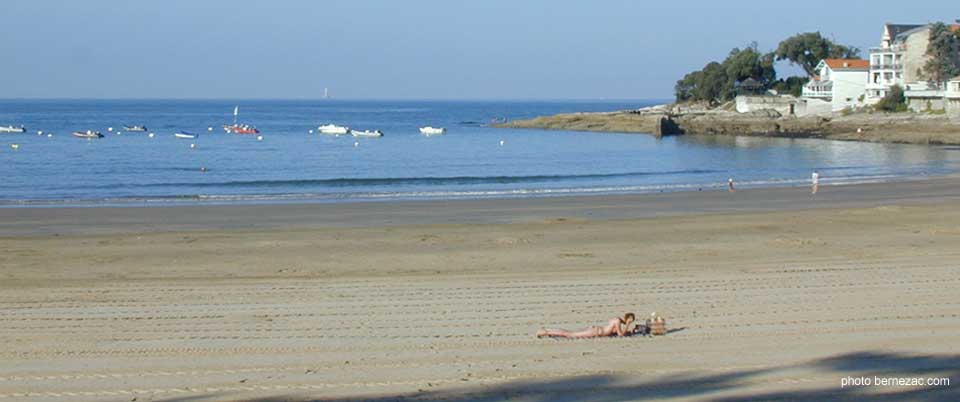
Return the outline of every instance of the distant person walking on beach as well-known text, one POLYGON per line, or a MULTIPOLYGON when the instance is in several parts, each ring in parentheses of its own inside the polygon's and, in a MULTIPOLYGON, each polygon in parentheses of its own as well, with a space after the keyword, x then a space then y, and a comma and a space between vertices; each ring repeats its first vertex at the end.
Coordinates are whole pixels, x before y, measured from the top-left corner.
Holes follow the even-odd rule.
POLYGON ((598 337, 627 336, 632 335, 632 330, 629 326, 635 321, 635 315, 632 313, 627 313, 622 317, 611 318, 605 327, 593 326, 583 330, 575 332, 559 329, 542 329, 538 331, 536 335, 538 338, 547 337, 574 338, 594 338, 598 337))
POLYGON ((728 191, 730 192, 734 192, 735 190, 734 184, 734 180, 731 178, 729 178, 728 181, 728 191))
POLYGON ((814 171, 811 176, 811 182, 812 186, 811 190, 811 194, 817 194, 818 190, 819 182, 819 173, 816 171, 814 171))

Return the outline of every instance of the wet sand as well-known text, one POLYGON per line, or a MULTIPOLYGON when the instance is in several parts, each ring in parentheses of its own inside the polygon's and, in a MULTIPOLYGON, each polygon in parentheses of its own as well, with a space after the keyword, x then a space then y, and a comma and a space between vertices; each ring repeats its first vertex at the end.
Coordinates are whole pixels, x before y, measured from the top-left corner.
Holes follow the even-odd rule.
POLYGON ((960 395, 960 354, 955 347, 960 325, 960 179, 948 178, 925 181, 823 188, 815 198, 802 188, 622 196, 433 202, 135 208, 0 208, 0 400, 353 400, 357 399, 544 400, 747 399, 845 399, 880 394, 894 400, 956 400, 960 395), (598 324, 627 310, 644 316, 655 310, 667 317, 672 332, 665 337, 576 340, 537 339, 532 335, 542 326, 572 329, 598 324), (840 387, 843 377, 950 378, 950 387, 840 387))

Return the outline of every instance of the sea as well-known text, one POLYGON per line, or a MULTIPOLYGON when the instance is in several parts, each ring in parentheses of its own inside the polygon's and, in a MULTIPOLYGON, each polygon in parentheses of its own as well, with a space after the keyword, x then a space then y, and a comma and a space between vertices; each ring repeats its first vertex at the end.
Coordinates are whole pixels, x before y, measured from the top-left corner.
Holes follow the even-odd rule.
POLYGON ((601 133, 493 128, 491 122, 563 113, 626 110, 659 104, 657 100, 539 101, 364 101, 325 99, 314 100, 0 100, 0 126, 23 125, 28 131, 22 134, 0 133, 0 167, 0 206, 12 207, 319 202, 335 202, 528 197, 723 190, 731 177, 739 188, 807 186, 812 172, 818 170, 823 184, 898 181, 946 175, 960 171, 960 147, 887 144, 801 139, 693 135, 662 138, 641 134, 601 133), (382 130, 383 138, 318 135, 317 126, 332 123, 357 129, 382 130), (240 122, 258 127, 260 135, 226 134, 221 126, 233 123, 235 107, 240 122), (105 135, 100 139, 77 139, 70 134, 79 130, 97 130, 105 135), (422 126, 445 127, 445 135, 423 136, 417 129, 422 126), (123 132, 122 125, 146 125, 148 132, 123 132), (198 134, 196 139, 174 138, 178 130, 198 134))

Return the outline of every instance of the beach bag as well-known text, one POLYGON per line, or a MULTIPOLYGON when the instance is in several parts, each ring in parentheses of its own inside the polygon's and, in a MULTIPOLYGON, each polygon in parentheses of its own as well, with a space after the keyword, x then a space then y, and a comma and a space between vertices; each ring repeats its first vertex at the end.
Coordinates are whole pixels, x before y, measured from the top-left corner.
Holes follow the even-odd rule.
POLYGON ((647 327, 648 325, 650 335, 657 336, 667 335, 666 321, 663 317, 655 314, 653 314, 650 319, 647 320, 647 327))

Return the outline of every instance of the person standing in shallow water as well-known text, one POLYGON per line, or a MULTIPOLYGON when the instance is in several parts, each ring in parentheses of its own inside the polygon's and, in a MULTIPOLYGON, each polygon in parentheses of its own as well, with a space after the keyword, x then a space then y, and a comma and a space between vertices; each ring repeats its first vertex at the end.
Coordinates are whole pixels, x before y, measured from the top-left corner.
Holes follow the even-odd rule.
POLYGON ((607 325, 603 327, 597 326, 593 326, 583 330, 574 332, 561 329, 542 329, 538 331, 536 335, 538 338, 547 337, 574 338, 588 338, 621 336, 628 336, 633 334, 631 326, 635 319, 634 313, 627 313, 622 317, 616 317, 609 320, 607 325))
POLYGON ((729 178, 728 181, 728 191, 730 192, 734 192, 735 190, 734 184, 734 180, 731 178, 729 178))
POLYGON ((811 190, 811 194, 817 194, 818 190, 819 182, 819 173, 816 171, 814 171, 811 176, 811 182, 812 186, 811 190))

